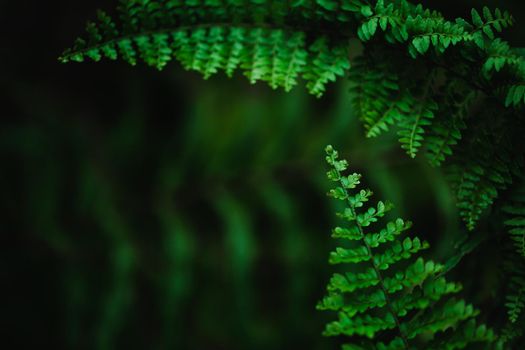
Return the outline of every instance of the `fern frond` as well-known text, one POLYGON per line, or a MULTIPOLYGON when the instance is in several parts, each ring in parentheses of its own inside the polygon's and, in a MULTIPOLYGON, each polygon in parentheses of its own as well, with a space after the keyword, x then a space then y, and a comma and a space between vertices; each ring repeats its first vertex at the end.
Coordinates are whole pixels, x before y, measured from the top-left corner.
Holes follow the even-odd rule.
POLYGON ((525 62, 521 59, 521 55, 516 54, 508 43, 498 38, 491 42, 486 51, 486 59, 484 63, 482 73, 489 79, 495 71, 497 73, 506 68, 517 71, 523 70, 525 62))
POLYGON ((442 53, 450 47, 455 45, 463 41, 467 40, 468 35, 467 35, 463 26, 450 22, 441 20, 437 20, 433 18, 424 18, 420 16, 415 17, 407 17, 407 25, 409 32, 414 33, 409 49, 410 55, 415 58, 419 55, 423 55, 427 53, 432 46, 437 52, 442 53))
POLYGON ((427 74, 423 81, 424 87, 420 92, 418 88, 413 88, 399 81, 398 75, 394 70, 395 65, 388 61, 396 59, 391 57, 378 57, 378 62, 373 65, 362 59, 357 59, 350 72, 350 78, 355 82, 352 88, 354 95, 354 105, 365 127, 367 137, 375 137, 384 131, 388 131, 391 126, 397 126, 399 138, 402 148, 406 150, 408 155, 414 158, 422 145, 425 132, 431 125, 438 107, 431 96, 434 83, 434 73, 427 74))
MULTIPOLYGON (((490 343, 494 342, 495 336, 494 331, 482 324, 478 325, 475 320, 471 319, 461 325, 463 326, 455 332, 447 332, 439 339, 434 340, 429 346, 428 349, 433 350, 438 350, 445 349, 449 350, 462 349, 466 347, 471 343, 490 343)), ((497 341, 495 348, 498 348, 500 341, 497 341)))
MULTIPOLYGON (((88 24, 86 38, 77 40, 73 48, 65 51, 61 58, 62 62, 121 58, 133 65, 140 61, 162 70, 171 60, 179 61, 186 70, 198 71, 206 78, 223 71, 230 77, 239 70, 252 83, 265 80, 272 88, 281 87, 288 91, 303 80, 308 90, 316 96, 321 96, 329 83, 346 74, 350 67, 350 47, 360 47, 349 42, 357 38, 363 47, 350 74, 353 86, 354 102, 369 138, 396 127, 402 147, 410 157, 415 157, 423 147, 432 165, 440 165, 450 155, 471 147, 463 137, 464 130, 476 128, 477 120, 466 120, 465 116, 491 108, 494 113, 507 119, 506 131, 516 128, 517 120, 522 122, 525 105, 525 62, 523 53, 497 37, 498 33, 515 23, 511 15, 498 9, 491 11, 487 8, 472 11, 468 19, 447 20, 442 14, 404 0, 301 0, 293 1, 257 0, 121 0, 115 19, 100 11, 97 21, 88 24), (449 88, 458 80, 475 96, 486 96, 484 100, 473 103, 468 93, 458 98, 449 88)), ((523 149, 512 150, 502 155, 496 151, 495 161, 482 155, 483 159, 461 167, 455 182, 463 217, 471 229, 484 211, 492 204, 501 189, 506 188, 510 182, 507 158, 515 159, 523 155, 523 149)), ((478 135, 471 135, 470 139, 484 140, 485 136, 481 130, 478 135)), ((464 152, 457 158, 477 158, 464 152)))
POLYGON ((353 63, 349 76, 353 84, 351 90, 353 94, 353 103, 357 114, 363 123, 366 130, 366 137, 376 137, 384 131, 388 131, 389 127, 395 124, 398 118, 398 110, 403 107, 398 100, 399 90, 400 88, 396 72, 389 68, 387 61, 378 64, 374 67, 369 65, 369 62, 362 57, 357 57, 353 63))
POLYGON ((514 245, 516 253, 520 256, 525 259, 525 188, 518 188, 513 194, 510 201, 504 206, 503 211, 510 217, 505 222, 505 224, 509 230, 510 237, 514 245))
POLYGON ((405 103, 409 106, 408 113, 404 113, 403 117, 399 121, 400 130, 398 131, 399 139, 402 148, 406 150, 407 154, 414 159, 419 149, 423 144, 425 129, 432 124, 432 120, 435 116, 435 112, 438 108, 437 103, 427 96, 427 90, 425 90, 423 96, 416 98, 409 95, 404 99, 405 103))
MULTIPOLYGON (((297 61, 304 71, 291 69, 290 82, 296 75, 306 79, 310 90, 318 96, 323 91, 322 85, 340 75, 349 67, 347 50, 349 38, 356 37, 367 44, 381 31, 386 42, 397 45, 407 45, 409 53, 414 57, 425 54, 430 47, 435 47, 438 53, 443 54, 450 46, 461 45, 467 51, 471 50, 471 43, 476 42, 482 52, 486 50, 485 42, 494 50, 494 30, 498 32, 512 24, 514 19, 510 15, 497 9, 493 14, 485 7, 482 18, 473 10, 473 25, 464 20, 448 21, 438 12, 429 10, 404 0, 396 1, 380 0, 376 1, 356 0, 341 1, 327 0, 305 0, 289 2, 270 0, 178 0, 123 0, 117 10, 119 19, 114 20, 103 12, 99 13, 97 22, 88 23, 88 39, 79 39, 71 50, 66 50, 60 59, 64 62, 81 61, 88 57, 97 61, 104 57, 115 59, 120 56, 131 64, 136 64, 138 56, 149 65, 162 69, 171 58, 182 60, 174 49, 179 46, 185 51, 198 50, 207 59, 210 50, 215 52, 212 68, 206 72, 200 65, 184 64, 185 68, 198 70, 207 76, 225 68, 216 61, 227 60, 232 46, 251 46, 253 38, 259 43, 256 48, 261 55, 241 55, 241 66, 262 66, 255 71, 244 68, 244 72, 253 81, 258 79, 270 82, 272 86, 283 86, 289 89, 291 85, 278 80, 287 80, 286 69, 269 69, 275 73, 273 80, 268 72, 268 55, 273 67, 286 67, 287 57, 298 52, 297 61), (242 27, 247 33, 228 40, 228 31, 242 27), (178 37, 179 32, 198 40, 191 45, 178 37), (210 33, 215 27, 224 32, 224 37, 210 33), (204 31, 194 36, 196 30, 204 31), (306 41, 296 38, 304 36, 306 41), (257 34, 263 28, 265 33, 257 34), (216 46, 224 47, 224 52, 216 46)), ((523 81, 523 72, 516 72, 517 82, 523 81)), ((518 57, 514 65, 524 60, 518 57)))
POLYGON ((515 325, 520 318, 525 307, 525 189, 521 186, 514 190, 510 199, 502 209, 506 215, 505 226, 508 228, 509 240, 512 244, 513 251, 505 252, 505 270, 510 277, 508 285, 505 305, 508 311, 508 316, 511 323, 515 325))
POLYGON ((456 194, 460 214, 469 230, 473 230, 476 224, 482 215, 493 203, 501 191, 506 189, 513 183, 515 178, 523 171, 523 152, 520 148, 519 140, 521 136, 519 131, 515 130, 511 133, 506 133, 504 126, 493 121, 491 111, 488 109, 486 116, 491 119, 481 122, 475 127, 479 130, 470 130, 467 143, 447 168, 451 182, 456 194))
POLYGON ((513 323, 517 322, 525 306, 525 270, 521 269, 518 273, 517 271, 513 271, 514 275, 512 276, 511 281, 510 287, 514 293, 507 295, 505 305, 508 310, 508 315, 511 322, 513 323))
MULTIPOLYGON (((518 106, 525 103, 525 82, 522 83, 510 86, 508 90, 507 95, 505 102, 505 106, 509 107, 510 105, 518 106)), ((522 61, 521 64, 523 63, 522 61)))
MULTIPOLYGON (((481 15, 476 9, 472 9, 471 14, 473 27, 474 25, 473 35, 478 35, 479 36, 484 34, 488 39, 494 39, 495 37, 494 31, 501 32, 503 28, 506 28, 513 25, 514 21, 513 17, 506 11, 502 12, 500 9, 496 8, 493 14, 488 7, 484 7, 481 15)), ((484 42, 479 38, 474 38, 475 42, 482 48, 483 48, 482 42, 484 42)))
POLYGON ((429 247, 428 243, 417 238, 403 235, 410 227, 410 223, 400 219, 387 223, 385 228, 377 230, 376 226, 393 206, 380 202, 375 206, 366 206, 372 194, 369 190, 359 190, 360 174, 345 175, 349 163, 338 158, 338 153, 329 145, 326 149, 326 159, 331 168, 327 177, 337 186, 329 192, 330 196, 345 203, 345 209, 338 215, 350 223, 348 227, 334 229, 332 237, 346 239, 349 246, 336 248, 330 255, 330 264, 350 264, 353 269, 345 274, 334 274, 327 287, 328 293, 318 304, 318 309, 338 311, 338 320, 327 324, 324 334, 328 336, 344 335, 353 337, 354 343, 346 345, 342 349, 411 349, 415 340, 420 344, 428 338, 427 345, 436 349, 461 349, 474 342, 490 343, 496 340, 494 333, 483 325, 477 326, 474 319, 478 312, 473 306, 460 299, 445 296, 458 293, 462 288, 459 284, 448 282, 440 274, 444 266, 418 256, 420 251, 429 247), (392 339, 387 345, 376 340, 387 336, 392 339), (441 338, 443 334, 447 337, 446 341, 441 338), (366 338, 374 340, 367 342, 366 338))
POLYGON ((429 133, 426 139, 426 155, 429 162, 432 166, 440 166, 445 160, 449 156, 453 154, 453 149, 460 141, 462 137, 462 130, 466 129, 466 120, 471 107, 476 96, 476 93, 456 80, 453 80, 446 88, 443 99, 439 104, 439 113, 441 117, 433 123, 429 128, 429 133))
POLYGON ((523 325, 518 325, 516 328, 516 324, 508 323, 502 330, 500 337, 502 341, 506 344, 511 344, 516 340, 523 335, 523 329, 524 329, 523 325))
POLYGON ((103 12, 99 12, 98 21, 89 23, 87 29, 87 39, 79 39, 73 48, 65 51, 61 58, 62 62, 76 61, 81 62, 88 58, 98 61, 105 57, 113 60, 120 57, 135 66, 139 58, 149 66, 163 69, 170 60, 176 59, 188 70, 197 70, 207 78, 219 71, 224 71, 230 76, 239 68, 252 84, 260 80, 268 82, 273 88, 282 87, 289 91, 301 77, 307 81, 307 88, 317 96, 322 94, 325 84, 345 74, 349 64, 346 44, 331 41, 325 35, 307 36, 304 27, 293 27, 282 23, 292 9, 275 1, 271 6, 259 1, 180 1, 122 1, 118 10, 120 19, 119 24, 103 12))
POLYGON ((523 310, 525 307, 525 260, 522 256, 515 252, 506 252, 504 263, 504 269, 508 276, 508 281, 506 285, 505 306, 507 309, 508 318, 510 322, 507 326, 507 332, 509 336, 513 334, 518 335, 512 330, 516 330, 525 319, 523 316, 523 310))

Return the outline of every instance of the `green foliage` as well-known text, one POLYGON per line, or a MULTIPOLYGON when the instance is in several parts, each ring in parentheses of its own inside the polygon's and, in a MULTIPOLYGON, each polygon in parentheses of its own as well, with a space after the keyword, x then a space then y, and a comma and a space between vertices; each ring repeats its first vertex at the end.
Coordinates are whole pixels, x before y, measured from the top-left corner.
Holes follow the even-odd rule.
POLYGON ((412 349, 418 343, 418 348, 443 349, 461 349, 472 343, 495 343, 497 339, 492 330, 477 324, 475 318, 479 312, 465 301, 449 295, 458 293, 462 288, 459 284, 447 281, 440 273, 445 269, 443 265, 422 258, 419 253, 430 245, 418 238, 408 236, 404 232, 410 229, 411 224, 401 219, 389 222, 382 228, 378 226, 392 206, 379 201, 375 206, 366 205, 373 193, 369 190, 359 189, 361 174, 345 175, 349 163, 338 159, 338 152, 328 145, 326 159, 331 168, 327 177, 335 183, 335 188, 329 191, 330 196, 343 202, 345 207, 338 215, 347 222, 347 227, 334 229, 332 237, 345 239, 345 248, 340 247, 330 254, 330 264, 349 264, 349 271, 344 274, 335 273, 327 286, 328 294, 318 305, 318 309, 338 311, 338 320, 327 324, 324 334, 328 336, 349 335, 353 343, 342 347, 346 350, 375 349, 412 349))
POLYGON ((122 0, 118 10, 118 21, 99 11, 97 22, 87 24, 87 39, 78 39, 73 48, 65 51, 61 58, 62 62, 121 58, 134 65, 140 60, 161 70, 171 59, 177 59, 186 69, 199 71, 207 78, 221 70, 231 77, 238 69, 253 83, 260 80, 268 82, 272 88, 282 87, 287 91, 303 80, 311 93, 319 97, 324 93, 326 84, 346 74, 350 67, 350 57, 358 53, 356 38, 364 48, 354 61, 348 77, 352 80, 355 105, 369 137, 374 137, 394 126, 398 129, 399 140, 403 149, 414 159, 422 148, 433 166, 444 164, 466 176, 454 180, 459 206, 468 228, 473 229, 479 219, 493 203, 501 190, 510 187, 515 176, 506 176, 503 182, 493 178, 503 176, 516 160, 522 163, 524 150, 509 139, 511 154, 500 155, 500 149, 492 146, 486 136, 494 127, 486 122, 487 131, 479 128, 465 139, 462 131, 472 129, 481 117, 489 118, 483 111, 489 109, 506 120, 505 132, 523 127, 523 108, 525 104, 525 62, 522 55, 496 35, 514 23, 513 17, 507 12, 485 8, 480 12, 473 8, 469 19, 448 20, 439 12, 429 10, 405 0, 304 0, 288 1, 252 0, 122 0), (499 159, 494 164, 491 158, 474 164, 463 162, 464 157, 475 158, 475 154, 463 152, 474 142, 482 143, 489 154, 497 154, 499 159), (464 155, 448 160, 456 152, 464 155), (481 189, 471 197, 478 184, 481 189))
POLYGON ((507 344, 509 349, 519 348, 523 335, 523 331, 525 328, 525 318, 522 311, 525 307, 525 259, 512 249, 509 249, 504 252, 504 270, 506 273, 504 293, 505 297, 505 306, 507 310, 508 321, 502 331, 502 338, 507 344))
POLYGON ((525 193, 522 187, 513 194, 511 199, 503 209, 507 215, 507 219, 504 223, 508 229, 509 239, 512 242, 513 250, 508 252, 505 256, 505 267, 510 277, 510 282, 508 285, 506 300, 506 306, 508 310, 509 319, 512 324, 516 324, 520 318, 525 304, 525 193))
POLYGON ((454 80, 447 86, 442 97, 443 103, 439 102, 439 108, 442 112, 441 117, 431 125, 426 141, 426 155, 431 166, 439 166, 445 161, 448 156, 452 155, 454 146, 461 140, 463 131, 466 127, 465 121, 469 116, 469 111, 475 101, 476 92, 472 90, 461 81, 454 80))
POLYGON ((509 216, 509 219, 505 221, 505 225, 508 226, 511 239, 514 244, 516 254, 525 260, 525 191, 523 187, 520 187, 513 195, 510 201, 503 209, 509 216))
POLYGON ((449 173, 451 182, 455 190, 461 215, 470 230, 472 231, 483 213, 495 200, 500 192, 507 189, 523 171, 523 153, 521 139, 521 126, 513 130, 507 125, 513 122, 505 117, 493 120, 492 116, 498 112, 498 108, 481 111, 479 115, 478 123, 466 132, 464 147, 455 155, 447 169, 449 173))
MULTIPOLYGON (((291 1, 249 0, 121 0, 115 18, 99 11, 98 21, 87 24, 87 38, 77 40, 74 46, 63 53, 61 62, 120 58, 135 66, 139 61, 161 70, 172 60, 178 61, 185 69, 199 72, 206 78, 223 71, 229 78, 239 71, 251 82, 265 81, 274 89, 281 87, 288 91, 303 81, 308 91, 319 98, 329 83, 347 74, 351 82, 352 102, 369 138, 395 128, 402 148, 412 158, 423 152, 431 166, 444 166, 456 197, 460 215, 469 230, 474 230, 482 218, 492 219, 490 209, 503 192, 518 193, 515 180, 523 176, 524 155, 525 63, 522 50, 514 49, 497 35, 515 22, 509 13, 496 9, 472 10, 468 19, 447 20, 442 14, 404 0, 297 0, 291 1)), ((330 151, 331 179, 341 183, 330 195, 346 202, 348 206, 339 216, 355 224, 349 228, 336 228, 332 236, 355 242, 354 246, 337 248, 329 257, 332 264, 372 264, 371 268, 334 275, 328 288, 330 294, 320 303, 321 308, 340 311, 340 319, 327 327, 326 333, 364 336, 370 338, 386 330, 399 333, 388 343, 376 343, 376 349, 408 348, 411 341, 423 342, 422 334, 440 334, 425 345, 432 349, 463 348, 471 341, 494 341, 494 334, 473 320, 477 312, 463 301, 443 296, 459 291, 459 286, 445 281, 443 275, 456 265, 456 260, 446 267, 418 257, 420 250, 428 248, 428 243, 417 238, 398 238, 411 225, 400 219, 390 222, 377 233, 365 233, 363 229, 375 224, 392 206, 382 202, 361 212, 372 193, 367 190, 349 194, 359 183, 359 175, 341 176, 347 163, 336 160, 336 151, 330 151), (396 275, 382 279, 380 271, 395 271, 396 275), (405 263, 413 255, 415 260, 411 266, 405 263)), ((516 249, 505 268, 510 277, 507 305, 511 324, 520 325, 525 293, 523 258, 525 249, 522 198, 506 205, 510 237, 516 249)), ((241 219, 228 216, 230 209, 222 209, 234 237, 241 219)), ((510 339, 519 332, 509 325, 501 339, 510 339)), ((347 345, 346 349, 370 348, 365 341, 362 345, 347 345)), ((227 208, 238 208, 233 200, 227 208)))
POLYGON ((268 7, 259 1, 187 1, 122 1, 119 11, 121 22, 119 29, 113 20, 103 12, 99 12, 97 23, 88 23, 88 39, 79 39, 72 50, 67 50, 61 58, 62 62, 83 61, 86 57, 98 61, 104 57, 112 59, 122 58, 132 65, 136 65, 139 58, 148 65, 161 69, 174 58, 181 62, 185 69, 200 71, 206 79, 222 69, 229 77, 239 68, 252 84, 260 80, 268 82, 273 88, 282 87, 288 91, 297 84, 299 78, 306 80, 309 91, 320 96, 324 91, 325 84, 344 74, 349 67, 348 49, 340 43, 331 43, 325 36, 320 36, 311 41, 303 30, 282 24, 287 16, 283 5, 276 2, 268 7))
POLYGON ((523 261, 514 261, 509 267, 511 270, 512 275, 511 278, 511 282, 509 288, 510 293, 506 297, 507 301, 505 305, 508 309, 508 313, 509 319, 512 323, 516 323, 520 317, 525 306, 525 267, 523 261))

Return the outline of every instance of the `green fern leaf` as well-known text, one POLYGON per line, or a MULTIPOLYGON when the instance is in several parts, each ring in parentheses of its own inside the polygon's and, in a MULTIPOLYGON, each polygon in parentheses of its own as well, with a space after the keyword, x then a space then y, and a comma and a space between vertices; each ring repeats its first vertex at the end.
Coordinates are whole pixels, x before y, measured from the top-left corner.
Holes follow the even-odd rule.
POLYGON ((496 341, 496 335, 484 326, 477 326, 474 318, 479 312, 465 301, 445 296, 460 292, 461 285, 448 282, 440 274, 444 267, 431 261, 425 261, 420 257, 413 259, 423 249, 428 248, 428 243, 409 236, 402 238, 402 233, 410 228, 410 224, 400 219, 387 223, 386 227, 378 233, 366 233, 367 229, 374 232, 377 224, 391 207, 382 202, 367 208, 365 204, 371 196, 370 190, 358 190, 360 174, 344 175, 349 163, 339 159, 337 152, 330 145, 326 149, 326 160, 331 168, 327 177, 337 185, 328 195, 345 203, 346 207, 342 215, 349 223, 349 228, 336 228, 333 235, 338 238, 348 238, 348 248, 340 247, 330 254, 330 264, 348 264, 352 266, 351 272, 334 274, 328 285, 328 294, 318 303, 318 309, 338 311, 338 319, 327 325, 324 334, 328 336, 350 336, 354 343, 345 345, 342 349, 412 349, 414 340, 419 344, 426 341, 430 347, 438 348, 442 332, 449 338, 445 349, 461 349, 472 343, 491 343, 496 341), (388 335, 392 339, 387 344, 375 340, 388 335), (404 260, 413 261, 407 265, 399 263, 404 260))
POLYGON ((321 7, 326 11, 332 8, 328 3, 308 4, 280 5, 275 2, 271 7, 266 7, 266 1, 226 1, 158 1, 150 0, 144 2, 125 0, 118 9, 120 24, 101 12, 97 23, 88 23, 88 40, 78 40, 73 48, 65 51, 60 60, 64 62, 75 61, 81 62, 88 58, 98 61, 105 57, 113 60, 121 57, 132 65, 137 64, 137 57, 148 65, 162 70, 174 57, 186 69, 199 71, 207 78, 223 70, 230 76, 239 68, 252 84, 260 80, 268 82, 272 88, 282 87, 289 91, 301 77, 306 80, 308 89, 316 96, 320 96, 324 91, 326 84, 345 74, 350 66, 346 45, 328 40, 327 35, 317 35, 311 40, 303 30, 282 24, 298 7, 303 11, 312 6, 321 7))
POLYGON ((503 209, 503 211, 509 215, 509 218, 505 221, 505 225, 509 228, 510 237, 514 244, 516 253, 525 259, 525 192, 522 187, 514 193, 511 199, 503 209))
POLYGON ((432 166, 440 166, 445 160, 449 156, 453 154, 453 149, 460 141, 462 137, 462 132, 466 127, 466 123, 470 109, 475 100, 476 94, 459 81, 452 81, 446 88, 443 101, 439 105, 440 114, 442 117, 430 126, 429 133, 426 139, 426 155, 429 161, 432 166))

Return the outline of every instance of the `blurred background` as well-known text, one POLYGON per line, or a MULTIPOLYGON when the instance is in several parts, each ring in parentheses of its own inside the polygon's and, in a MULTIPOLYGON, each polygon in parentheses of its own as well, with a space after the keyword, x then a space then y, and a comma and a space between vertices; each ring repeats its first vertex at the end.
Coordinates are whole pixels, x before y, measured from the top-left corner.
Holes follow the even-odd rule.
MULTIPOLYGON (((0 85, 2 102, 0 137, 0 226, 3 239, 0 271, 5 293, 2 299, 2 341, 6 349, 46 348, 61 349, 253 349, 335 349, 340 340, 320 337, 324 324, 334 316, 314 310, 334 269, 327 264, 328 253, 335 245, 329 233, 336 221, 334 204, 327 198, 323 147, 329 143, 337 147, 379 196, 396 203, 396 214, 416 221, 414 231, 428 239, 437 258, 448 259, 464 235, 447 184, 439 169, 428 168, 423 158, 409 161, 392 134, 372 140, 364 140, 360 123, 353 115, 346 80, 333 84, 321 100, 308 95, 301 86, 288 94, 261 84, 251 86, 241 75, 229 81, 222 74, 205 81, 198 74, 184 71, 174 62, 163 73, 143 66, 131 67, 122 62, 112 62, 60 65, 56 59, 82 30, 97 8, 113 9, 117 1, 5 1, 0 1, 0 85)), ((444 11, 449 17, 469 15, 471 7, 496 6, 513 11, 519 23, 505 35, 516 46, 524 46, 525 5, 520 1, 432 1, 423 4, 444 11)), ((468 256, 449 273, 460 278, 474 271, 483 278, 466 283, 465 293, 490 313, 493 303, 490 285, 498 277, 495 267, 476 264, 476 256, 468 256)), ((489 241, 478 255, 492 252, 489 241)))

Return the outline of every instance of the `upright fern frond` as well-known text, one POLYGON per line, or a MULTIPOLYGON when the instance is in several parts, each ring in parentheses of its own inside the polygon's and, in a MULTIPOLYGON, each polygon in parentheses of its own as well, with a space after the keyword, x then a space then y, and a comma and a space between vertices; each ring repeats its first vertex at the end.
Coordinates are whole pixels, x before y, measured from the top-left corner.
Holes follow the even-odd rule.
POLYGON ((342 349, 412 349, 415 343, 425 342, 427 347, 433 349, 461 349, 471 343, 480 342, 490 343, 496 340, 494 333, 483 325, 477 325, 475 319, 478 311, 464 301, 448 295, 457 293, 462 289, 459 284, 446 281, 440 274, 444 266, 422 258, 419 253, 430 246, 427 242, 405 234, 412 224, 401 219, 388 222, 381 228, 376 226, 392 206, 381 201, 371 207, 366 205, 372 195, 370 190, 358 188, 361 176, 357 173, 346 175, 348 164, 345 160, 339 160, 337 152, 329 145, 326 149, 326 159, 330 167, 327 178, 336 183, 336 187, 328 192, 330 196, 343 202, 346 208, 338 215, 349 224, 345 227, 338 227, 333 230, 332 237, 346 240, 345 247, 340 247, 330 254, 330 264, 347 264, 352 267, 347 273, 334 273, 327 287, 328 293, 318 305, 318 309, 338 311, 338 320, 328 324, 324 334, 330 336, 343 335, 350 336, 352 342, 342 349))

